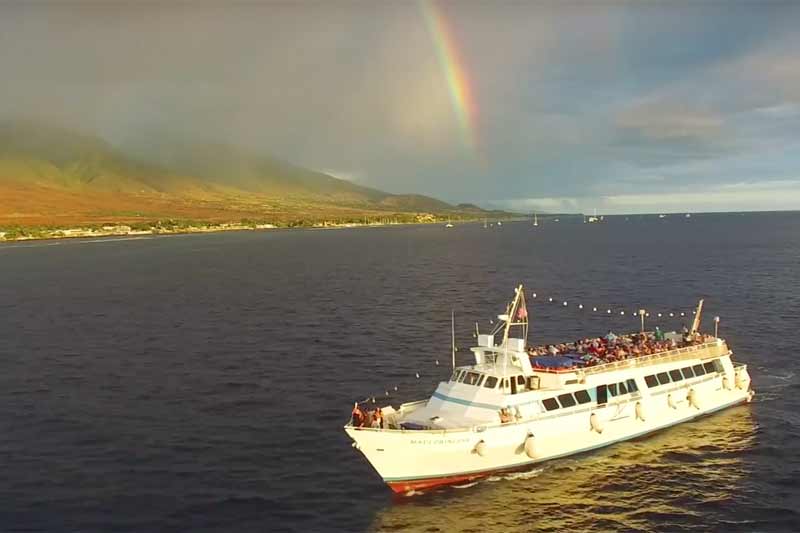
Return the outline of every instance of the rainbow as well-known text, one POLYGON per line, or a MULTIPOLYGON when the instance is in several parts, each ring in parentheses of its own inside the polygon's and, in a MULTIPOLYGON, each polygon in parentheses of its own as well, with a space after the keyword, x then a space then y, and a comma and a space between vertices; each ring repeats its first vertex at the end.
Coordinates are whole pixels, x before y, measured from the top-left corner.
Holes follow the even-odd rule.
POLYGON ((428 30, 431 35, 436 51, 439 63, 444 73, 448 87, 453 111, 458 122, 464 145, 476 154, 478 149, 478 142, 476 130, 477 106, 473 96, 464 61, 458 53, 454 33, 445 20, 444 13, 437 6, 433 0, 420 0, 419 5, 428 30))

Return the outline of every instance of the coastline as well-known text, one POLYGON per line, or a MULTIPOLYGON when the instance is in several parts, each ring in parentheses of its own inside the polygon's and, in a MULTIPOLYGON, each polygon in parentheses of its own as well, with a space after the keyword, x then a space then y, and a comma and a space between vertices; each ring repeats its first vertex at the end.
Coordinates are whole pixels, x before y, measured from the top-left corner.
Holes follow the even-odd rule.
MULTIPOLYGON (((317 223, 310 225, 291 225, 232 223, 168 226, 155 225, 147 229, 136 229, 125 224, 96 227, 80 227, 27 230, 23 228, 23 233, 9 238, 9 231, 0 230, 0 245, 24 242, 67 239, 90 239, 112 237, 130 237, 210 233, 233 231, 258 231, 281 230, 335 230, 340 229, 445 224, 447 220, 427 219, 410 222, 384 221, 377 222, 317 223)), ((460 219, 452 223, 456 224, 478 223, 481 219, 460 219)), ((516 220, 515 216, 497 220, 516 220)))

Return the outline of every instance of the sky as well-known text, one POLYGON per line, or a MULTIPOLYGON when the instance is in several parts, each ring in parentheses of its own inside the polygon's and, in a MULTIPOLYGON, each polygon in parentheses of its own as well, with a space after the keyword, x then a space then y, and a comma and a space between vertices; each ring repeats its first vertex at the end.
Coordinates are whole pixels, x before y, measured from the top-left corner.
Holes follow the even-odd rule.
POLYGON ((104 2, 0 2, 0 116, 41 118, 97 134, 122 148, 163 136, 227 142, 389 192, 427 194, 449 201, 526 211, 618 213, 800 209, 800 4, 793 2, 627 2, 343 1, 231 3, 225 2, 130 2, 111 0, 104 2))

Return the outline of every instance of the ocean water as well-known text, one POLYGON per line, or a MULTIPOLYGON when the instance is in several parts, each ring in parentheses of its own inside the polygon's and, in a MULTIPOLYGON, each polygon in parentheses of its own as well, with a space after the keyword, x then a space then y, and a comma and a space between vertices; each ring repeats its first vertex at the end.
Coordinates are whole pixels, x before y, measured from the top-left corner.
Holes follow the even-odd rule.
MULTIPOLYGON (((0 531, 514 531, 561 530, 706 531, 791 531, 800 529, 800 353, 798 349, 800 214, 794 213, 611 218, 604 225, 541 221, 537 230, 522 221, 484 230, 482 224, 372 228, 324 231, 271 231, 159 237, 130 240, 32 242, 0 245, 0 531), (536 343, 638 328, 632 309, 690 311, 698 297, 706 297, 705 330, 716 314, 737 360, 748 363, 756 393, 755 402, 643 438, 474 483, 406 496, 393 496, 341 431, 354 400, 372 396, 395 404, 425 397, 449 374, 450 310, 455 309, 458 359, 466 364, 476 320, 484 328, 504 307, 517 283, 525 284, 532 320, 530 339, 536 343), (589 312, 590 306, 615 309, 613 315, 589 312)), ((680 327, 682 318, 652 315, 649 326, 680 327)))

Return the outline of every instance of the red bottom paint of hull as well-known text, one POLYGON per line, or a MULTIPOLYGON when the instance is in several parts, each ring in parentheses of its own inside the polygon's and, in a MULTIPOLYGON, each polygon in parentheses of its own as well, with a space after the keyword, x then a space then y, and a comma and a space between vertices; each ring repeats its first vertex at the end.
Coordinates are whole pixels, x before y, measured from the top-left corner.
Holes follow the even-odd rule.
POLYGON ((475 474, 427 479, 398 481, 386 482, 393 492, 400 494, 405 494, 409 492, 423 490, 441 486, 450 485, 476 480, 491 474, 491 471, 483 474, 475 474))

